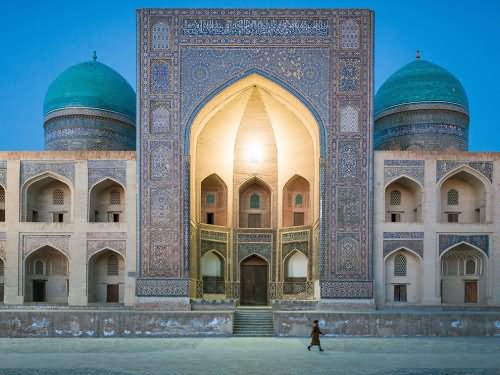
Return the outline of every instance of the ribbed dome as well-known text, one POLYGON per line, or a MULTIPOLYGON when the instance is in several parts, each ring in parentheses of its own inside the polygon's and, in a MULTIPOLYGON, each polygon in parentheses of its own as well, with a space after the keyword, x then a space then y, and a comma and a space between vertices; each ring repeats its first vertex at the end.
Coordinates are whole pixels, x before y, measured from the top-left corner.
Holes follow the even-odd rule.
POLYGON ((108 66, 96 61, 88 61, 70 67, 64 71, 53 81, 49 87, 44 100, 44 116, 53 111, 68 108, 89 108, 114 112, 125 116, 135 123, 136 107, 136 96, 134 90, 126 80, 118 73, 108 66))
POLYGON ((375 97, 375 117, 382 112, 388 109, 407 104, 430 103, 440 103, 453 104, 462 107, 468 114, 468 100, 464 89, 460 82, 449 72, 445 69, 428 61, 418 59, 401 68, 388 78, 378 91, 375 97))

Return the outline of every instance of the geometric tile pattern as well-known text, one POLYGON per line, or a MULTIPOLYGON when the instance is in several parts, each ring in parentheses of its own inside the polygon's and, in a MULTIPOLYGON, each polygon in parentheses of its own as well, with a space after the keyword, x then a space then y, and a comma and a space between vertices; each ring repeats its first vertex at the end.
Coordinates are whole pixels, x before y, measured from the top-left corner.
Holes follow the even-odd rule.
MULTIPOLYGON (((139 212, 140 218, 138 259, 139 273, 137 292, 142 295, 141 287, 151 289, 156 281, 164 286, 166 276, 177 280, 189 277, 190 206, 189 201, 189 140, 191 123, 198 112, 217 94, 235 82, 251 74, 258 74, 276 83, 296 96, 314 116, 320 129, 320 146, 322 162, 320 166, 320 199, 321 211, 319 260, 322 280, 329 282, 329 287, 322 289, 322 298, 337 298, 337 290, 343 289, 345 297, 362 295, 371 296, 371 258, 368 204, 372 130, 372 75, 373 17, 371 11, 326 9, 309 10, 247 9, 144 9, 139 11, 137 60, 139 64, 138 93, 140 105, 138 155, 140 162, 139 212), (167 48, 153 48, 153 26, 161 22, 168 24, 167 48), (354 214, 349 213, 344 199, 352 198, 346 189, 350 189, 359 197, 354 214), (347 110, 341 127, 340 106, 355 101, 355 112, 347 110), (168 220, 156 220, 151 214, 159 204, 168 220), (151 116, 157 105, 165 102, 167 111, 151 116), (337 237, 343 241, 342 255, 337 257, 337 237), (343 222, 339 227, 337 207, 342 207, 343 222), (141 278, 147 279, 148 283, 140 283, 141 278), (334 287, 336 280, 343 283, 334 287), (153 193, 162 190, 165 194, 153 193)), ((273 242, 262 243, 262 255, 270 259, 273 242)), ((240 243, 240 256, 247 251, 245 243, 240 243)), ((168 294, 169 288, 161 287, 156 292, 164 291, 168 294)))

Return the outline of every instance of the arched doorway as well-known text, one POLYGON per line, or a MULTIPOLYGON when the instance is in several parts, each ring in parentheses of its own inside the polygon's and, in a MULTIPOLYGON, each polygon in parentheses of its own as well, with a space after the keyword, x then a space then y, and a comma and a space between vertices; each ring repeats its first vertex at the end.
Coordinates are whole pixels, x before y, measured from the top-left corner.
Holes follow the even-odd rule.
POLYGON ((480 303, 478 304, 486 303, 486 277, 485 273, 487 258, 484 254, 476 248, 466 243, 461 243, 445 251, 441 257, 441 293, 442 303, 447 304, 480 303))
POLYGON ((88 303, 123 303, 124 295, 125 263, 122 256, 114 251, 108 249, 104 249, 95 254, 89 259, 88 266, 88 303))
POLYGON ((122 185, 109 178, 106 178, 93 186, 90 190, 89 199, 89 222, 125 222, 125 191, 122 185))
POLYGON ((44 246, 30 254, 25 261, 25 302, 68 303, 69 281, 69 265, 67 257, 61 252, 49 246, 44 246))
POLYGON ((260 257, 256 255, 252 255, 241 262, 240 269, 240 305, 268 305, 268 263, 260 257))

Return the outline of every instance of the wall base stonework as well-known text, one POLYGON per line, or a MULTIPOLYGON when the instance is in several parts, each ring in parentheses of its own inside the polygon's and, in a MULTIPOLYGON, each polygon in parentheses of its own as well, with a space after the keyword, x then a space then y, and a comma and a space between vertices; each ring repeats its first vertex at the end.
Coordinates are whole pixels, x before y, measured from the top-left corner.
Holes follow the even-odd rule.
MULTIPOLYGON (((18 308, 7 308, 0 311, 0 337, 135 337, 232 336, 233 332, 234 311, 139 311, 122 307, 115 308, 87 308, 75 309, 68 307, 42 307, 30 308, 22 306, 18 308)), ((321 329, 329 336, 375 336, 379 337, 394 336, 500 336, 500 309, 493 309, 486 311, 431 311, 427 310, 413 311, 366 311, 360 312, 304 311, 272 311, 275 336, 306 337, 310 336, 311 322, 315 319, 319 320, 321 329)))
POLYGON ((231 336, 233 331, 233 313, 228 311, 212 312, 183 312, 161 311, 149 312, 125 310, 121 311, 117 310, 104 311, 83 309, 79 310, 68 309, 56 311, 38 309, 34 310, 17 310, 11 309, 0 311, 0 337, 155 337, 202 336, 231 336))
POLYGON ((368 312, 355 312, 335 313, 318 311, 300 312, 274 312, 274 332, 276 336, 310 336, 312 320, 319 320, 320 328, 328 336, 375 336, 379 337, 392 336, 500 336, 500 309, 496 311, 481 312, 477 311, 447 312, 424 311, 406 312, 401 311, 395 312, 384 312, 380 311, 368 312))

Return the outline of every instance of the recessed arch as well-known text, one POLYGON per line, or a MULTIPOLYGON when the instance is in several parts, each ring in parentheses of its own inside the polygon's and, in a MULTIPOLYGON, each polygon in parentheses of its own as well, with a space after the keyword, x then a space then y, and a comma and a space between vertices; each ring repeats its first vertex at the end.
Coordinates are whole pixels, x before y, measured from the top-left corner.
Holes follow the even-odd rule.
POLYGON ((463 241, 450 247, 443 252, 440 257, 441 293, 441 300, 443 304, 486 303, 486 287, 488 258, 484 252, 476 246, 463 241))
POLYGON ((306 225, 310 225, 312 217, 310 208, 311 206, 310 200, 311 198, 309 181, 300 175, 295 174, 286 182, 283 188, 282 217, 282 225, 286 227, 306 225))
POLYGON ((384 188, 385 204, 385 222, 404 222, 408 223, 413 222, 420 222, 422 218, 422 202, 423 192, 422 185, 414 179, 405 175, 401 175, 387 183, 384 188))
POLYGON ((74 192, 72 182, 63 176, 50 171, 46 171, 36 175, 27 180, 22 186, 20 195, 21 201, 20 207, 21 211, 21 221, 48 222, 72 222, 72 207, 74 192), (64 205, 54 205, 52 193, 56 190, 62 190, 64 199, 64 205))
POLYGON ((88 211, 88 218, 89 222, 124 222, 126 217, 126 190, 122 183, 111 177, 103 177, 92 185, 89 190, 88 211))
POLYGON ((264 181, 257 177, 253 177, 241 184, 238 193, 238 207, 239 215, 238 228, 270 228, 272 225, 272 188, 264 181))
POLYGON ((402 246, 392 251, 384 256, 384 280, 385 302, 390 304, 395 303, 406 303, 413 304, 420 303, 422 296, 422 274, 421 270, 423 266, 423 259, 418 253, 406 247, 402 246))
POLYGON ((200 261, 201 267, 201 274, 203 282, 203 294, 225 294, 226 259, 220 252, 215 249, 212 249, 203 254, 200 261))
POLYGON ((24 273, 24 292, 25 302, 68 303, 69 279, 69 258, 64 252, 50 245, 43 245, 25 255, 23 263, 24 273), (39 261, 43 262, 43 269, 41 274, 35 264, 39 261))
POLYGON ((443 222, 469 224, 474 223, 483 223, 488 222, 489 213, 487 209, 489 204, 489 193, 491 188, 491 184, 482 174, 467 166, 462 166, 451 171, 444 176, 439 182, 439 198, 440 206, 438 220, 443 222), (453 191, 457 200, 449 200, 450 191, 453 191))
POLYGON ((110 247, 105 247, 90 255, 87 262, 87 279, 88 303, 123 303, 125 286, 125 257, 118 251, 110 247))
POLYGON ((200 216, 199 221, 202 223, 223 226, 227 225, 227 200, 228 191, 227 186, 223 179, 217 173, 212 173, 204 178, 201 182, 200 216))

